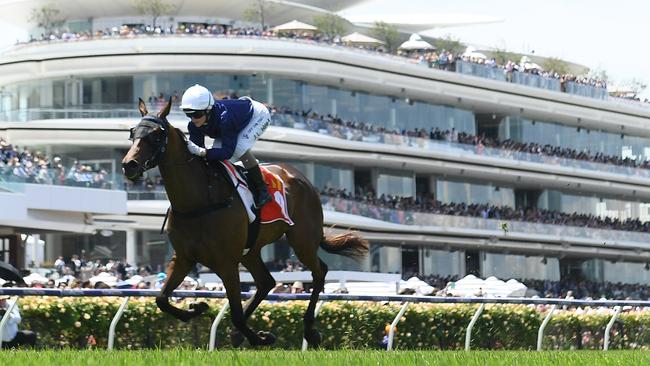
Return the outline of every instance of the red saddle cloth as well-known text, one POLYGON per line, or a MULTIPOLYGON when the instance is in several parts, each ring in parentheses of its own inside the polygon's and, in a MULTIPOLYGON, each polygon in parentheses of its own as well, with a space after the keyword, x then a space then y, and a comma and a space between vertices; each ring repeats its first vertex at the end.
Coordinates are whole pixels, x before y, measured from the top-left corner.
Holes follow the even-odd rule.
POLYGON ((290 225, 294 225, 288 214, 286 195, 285 184, 281 178, 267 169, 267 166, 259 166, 268 188, 269 192, 273 199, 273 200, 265 204, 261 209, 261 223, 264 224, 281 220, 290 225))

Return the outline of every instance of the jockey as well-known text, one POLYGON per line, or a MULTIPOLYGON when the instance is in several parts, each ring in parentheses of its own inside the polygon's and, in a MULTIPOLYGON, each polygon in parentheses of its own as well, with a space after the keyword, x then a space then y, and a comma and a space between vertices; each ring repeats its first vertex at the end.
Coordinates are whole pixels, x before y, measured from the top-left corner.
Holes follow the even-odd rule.
POLYGON ((206 158, 211 161, 218 161, 229 160, 233 163, 241 159, 252 187, 256 207, 260 208, 266 203, 272 200, 262 176, 258 163, 251 151, 253 144, 262 134, 270 123, 270 113, 264 105, 247 97, 236 99, 215 100, 211 92, 203 86, 196 84, 186 90, 182 97, 180 109, 191 119, 188 125, 189 136, 188 149, 192 154, 206 158), (205 148, 204 136, 221 139, 221 145, 216 140, 211 148, 205 148))

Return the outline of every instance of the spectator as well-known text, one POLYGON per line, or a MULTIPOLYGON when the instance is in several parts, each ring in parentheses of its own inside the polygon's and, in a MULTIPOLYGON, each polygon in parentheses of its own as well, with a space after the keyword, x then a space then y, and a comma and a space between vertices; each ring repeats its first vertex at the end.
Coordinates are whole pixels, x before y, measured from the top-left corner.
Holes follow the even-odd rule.
MULTIPOLYGON (((28 330, 19 330, 18 326, 22 320, 19 309, 19 306, 15 306, 10 314, 2 335, 3 345, 4 348, 13 348, 22 346, 35 347, 37 340, 37 334, 28 330)), ((14 302, 13 300, 9 300, 9 296, 0 295, 0 315, 4 315, 9 309, 14 302)))

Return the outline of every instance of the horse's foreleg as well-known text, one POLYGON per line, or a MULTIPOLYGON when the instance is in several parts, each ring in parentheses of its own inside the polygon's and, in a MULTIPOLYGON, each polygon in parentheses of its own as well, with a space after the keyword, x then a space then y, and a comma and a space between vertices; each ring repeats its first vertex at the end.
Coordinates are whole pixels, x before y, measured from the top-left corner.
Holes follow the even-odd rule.
POLYGON ((231 310, 231 316, 234 327, 246 337, 252 346, 263 345, 271 343, 269 339, 265 337, 264 338, 254 332, 247 326, 241 302, 240 284, 238 268, 237 266, 229 266, 226 268, 222 268, 217 272, 221 278, 224 285, 231 310))
POLYGON ((200 315, 208 309, 207 303, 203 302, 197 304, 193 304, 192 310, 185 310, 175 307, 168 301, 173 292, 183 281, 185 277, 191 270, 195 263, 183 258, 178 257, 174 255, 167 268, 167 279, 161 291, 160 295, 156 297, 156 303, 160 310, 170 314, 180 320, 186 322, 195 317, 200 315))
POLYGON ((255 253, 250 253, 242 258, 242 263, 250 272, 255 282, 256 290, 254 297, 246 303, 243 310, 245 319, 248 319, 255 310, 268 294, 275 286, 275 280, 262 260, 258 251, 255 253))
MULTIPOLYGON (((245 320, 248 320, 252 314, 269 293, 275 286, 275 280, 262 260, 259 252, 252 252, 243 257, 242 263, 250 272, 255 282, 256 290, 255 295, 245 303, 243 311, 245 320)), ((231 338, 235 347, 238 347, 243 341, 243 336, 239 330, 233 330, 231 333, 231 338)), ((257 333, 267 339, 267 343, 273 343, 276 336, 269 332, 260 332, 257 333)))

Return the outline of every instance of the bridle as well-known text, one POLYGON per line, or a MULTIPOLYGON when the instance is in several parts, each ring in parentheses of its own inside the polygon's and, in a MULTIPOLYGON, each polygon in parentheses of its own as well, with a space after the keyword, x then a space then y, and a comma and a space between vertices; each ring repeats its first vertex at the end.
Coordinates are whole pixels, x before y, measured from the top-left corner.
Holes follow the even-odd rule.
POLYGON ((160 118, 150 115, 145 115, 137 125, 130 129, 130 135, 129 140, 133 141, 136 139, 145 139, 154 146, 158 146, 152 156, 144 162, 143 166, 145 171, 157 166, 160 162, 168 144, 169 130, 170 125, 166 118, 160 118), (161 137, 159 134, 153 135, 150 131, 158 126, 163 133, 161 137))

